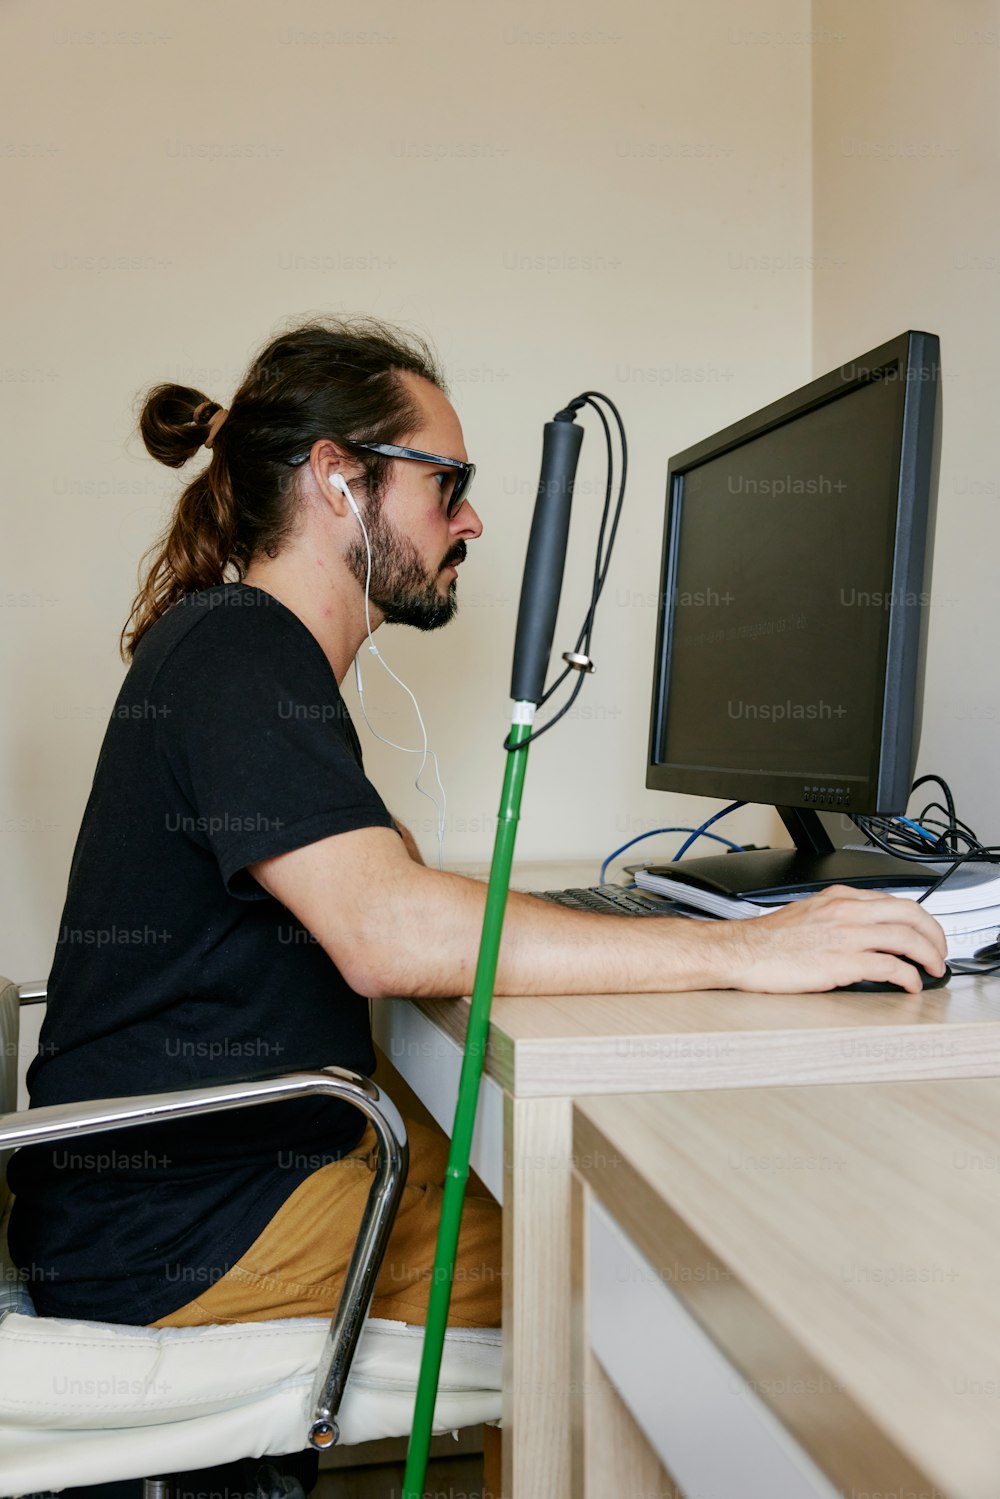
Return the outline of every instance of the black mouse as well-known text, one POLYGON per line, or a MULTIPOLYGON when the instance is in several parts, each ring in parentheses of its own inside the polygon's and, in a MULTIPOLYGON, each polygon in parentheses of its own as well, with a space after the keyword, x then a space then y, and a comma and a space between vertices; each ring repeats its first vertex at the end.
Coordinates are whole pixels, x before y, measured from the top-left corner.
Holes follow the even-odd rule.
MULTIPOLYGON (((868 993, 885 992, 908 993, 901 985, 881 981, 866 980, 838 987, 834 992, 851 992, 868 993)), ((921 976, 923 989, 930 989, 944 986, 952 976, 952 970, 946 965, 944 973, 940 976, 931 975, 920 965, 907 958, 902 959, 915 968, 921 976)))

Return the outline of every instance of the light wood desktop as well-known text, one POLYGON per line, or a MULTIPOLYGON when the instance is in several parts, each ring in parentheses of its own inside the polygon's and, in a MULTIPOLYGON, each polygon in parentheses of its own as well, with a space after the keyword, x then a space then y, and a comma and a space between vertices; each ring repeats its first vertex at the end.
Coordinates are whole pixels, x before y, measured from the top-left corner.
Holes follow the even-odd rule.
POLYGON ((995 1499, 1000 1462, 1000 1316, 996 1269, 1000 1222, 1000 1078, 591 1098, 574 1108, 574 1151, 582 1197, 576 1208, 579 1328, 572 1385, 576 1406, 573 1493, 583 1499, 605 1499, 608 1449, 623 1468, 644 1473, 644 1493, 673 1494, 673 1482, 704 1499, 890 1494, 936 1499, 995 1499), (599 1378, 606 1370, 642 1426, 630 1434, 599 1378), (685 1411, 686 1392, 695 1387, 697 1406, 685 1411))
MULTIPOLYGON (((894 993, 773 996, 731 992, 495 998, 472 1166, 504 1207, 504 1492, 516 1499, 567 1499, 570 1494, 570 1312, 572 1105, 574 1098, 612 1094, 1000 1075, 1000 979, 964 978, 915 996, 894 993)), ((442 1127, 451 1129, 469 1000, 386 1000, 373 1005, 373 1023, 379 1048, 442 1127)), ((595 864, 516 865, 513 886, 524 891, 597 883, 595 864)), ((485 876, 484 865, 460 871, 485 876)))

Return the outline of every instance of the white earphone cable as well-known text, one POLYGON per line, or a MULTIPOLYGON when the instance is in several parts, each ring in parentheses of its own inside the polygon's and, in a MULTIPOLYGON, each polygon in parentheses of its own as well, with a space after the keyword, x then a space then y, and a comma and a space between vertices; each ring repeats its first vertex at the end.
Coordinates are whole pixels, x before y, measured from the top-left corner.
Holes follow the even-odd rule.
POLYGON ((417 699, 407 684, 400 679, 381 656, 373 637, 370 615, 369 598, 372 567, 372 556, 368 533, 358 507, 344 480, 344 493, 361 528, 366 547, 367 563, 364 598, 368 648, 391 678, 406 692, 413 704, 423 737, 423 746, 404 746, 386 738, 376 730, 369 719, 364 699, 364 692, 359 655, 354 658, 355 674, 359 700, 366 725, 374 736, 387 746, 406 753, 421 754, 421 761, 414 783, 416 790, 434 804, 437 817, 438 867, 443 868, 443 848, 447 803, 446 793, 441 779, 437 754, 430 749, 427 732, 417 699), (436 781, 441 794, 441 802, 419 783, 428 758, 433 762, 436 781))

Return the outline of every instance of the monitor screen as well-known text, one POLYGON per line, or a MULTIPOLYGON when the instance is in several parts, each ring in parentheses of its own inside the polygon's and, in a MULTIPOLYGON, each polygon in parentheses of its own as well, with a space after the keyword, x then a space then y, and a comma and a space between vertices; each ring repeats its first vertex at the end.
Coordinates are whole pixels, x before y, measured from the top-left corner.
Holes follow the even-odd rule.
POLYGON ((921 669, 928 605, 937 339, 908 333, 671 460, 669 475, 647 784, 663 789, 782 805, 868 813, 904 811, 915 763, 921 669))

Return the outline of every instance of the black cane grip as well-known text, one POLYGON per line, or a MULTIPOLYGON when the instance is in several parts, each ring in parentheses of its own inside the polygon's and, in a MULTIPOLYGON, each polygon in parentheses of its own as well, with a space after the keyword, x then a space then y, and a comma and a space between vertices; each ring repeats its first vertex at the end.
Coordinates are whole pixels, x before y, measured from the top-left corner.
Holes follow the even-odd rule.
POLYGON ((511 696, 515 700, 537 704, 543 696, 561 591, 575 475, 584 431, 566 418, 545 423, 541 472, 529 539, 520 599, 514 653, 511 696))

